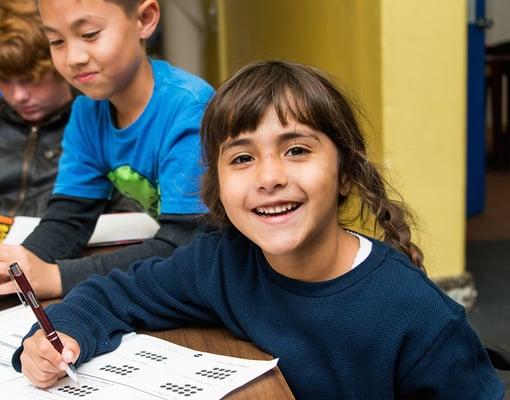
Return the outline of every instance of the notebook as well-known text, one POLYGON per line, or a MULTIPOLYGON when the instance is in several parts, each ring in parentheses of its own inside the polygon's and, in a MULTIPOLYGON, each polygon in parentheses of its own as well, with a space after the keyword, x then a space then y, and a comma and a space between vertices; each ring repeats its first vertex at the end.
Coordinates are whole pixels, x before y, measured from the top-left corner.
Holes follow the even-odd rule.
MULTIPOLYGON (((136 243, 153 237, 159 228, 159 224, 147 214, 134 212, 132 213, 122 213, 104 214, 99 217, 94 231, 88 243, 89 247, 105 246, 136 243)), ((35 228, 40 223, 40 218, 35 217, 17 216, 12 219, 10 227, 4 223, 7 228, 6 235, 1 244, 7 244, 14 245, 21 244, 24 240, 35 228)))

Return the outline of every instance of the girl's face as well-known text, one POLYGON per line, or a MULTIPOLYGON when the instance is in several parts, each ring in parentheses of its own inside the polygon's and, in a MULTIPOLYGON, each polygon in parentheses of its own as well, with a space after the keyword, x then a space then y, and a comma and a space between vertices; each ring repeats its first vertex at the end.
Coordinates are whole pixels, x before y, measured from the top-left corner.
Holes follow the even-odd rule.
POLYGON ((260 247, 273 267, 281 260, 299 260, 308 255, 338 236, 337 205, 339 186, 338 154, 335 145, 324 133, 316 131, 289 118, 287 126, 282 126, 272 106, 265 114, 256 130, 243 132, 235 138, 229 138, 222 144, 218 161, 218 172, 220 187, 220 198, 229 219, 237 229, 260 247))

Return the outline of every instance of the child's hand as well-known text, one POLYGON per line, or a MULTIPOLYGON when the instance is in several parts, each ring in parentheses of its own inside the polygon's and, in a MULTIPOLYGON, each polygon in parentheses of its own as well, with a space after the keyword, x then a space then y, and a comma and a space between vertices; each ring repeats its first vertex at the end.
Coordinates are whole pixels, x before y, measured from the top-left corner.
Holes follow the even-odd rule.
POLYGON ((58 265, 45 262, 21 245, 6 245, 0 244, 0 295, 15 293, 15 288, 8 275, 8 268, 11 263, 16 262, 19 264, 34 290, 36 294, 40 299, 44 299, 60 297, 62 293, 61 279, 58 265))
POLYGON ((22 372, 32 383, 35 387, 47 388, 55 384, 58 379, 66 375, 65 370, 67 364, 76 361, 80 353, 80 348, 77 341, 71 337, 62 333, 58 333, 64 347, 62 355, 55 349, 46 337, 43 331, 40 328, 34 335, 26 339, 23 343, 24 348, 20 358, 22 365, 22 372))

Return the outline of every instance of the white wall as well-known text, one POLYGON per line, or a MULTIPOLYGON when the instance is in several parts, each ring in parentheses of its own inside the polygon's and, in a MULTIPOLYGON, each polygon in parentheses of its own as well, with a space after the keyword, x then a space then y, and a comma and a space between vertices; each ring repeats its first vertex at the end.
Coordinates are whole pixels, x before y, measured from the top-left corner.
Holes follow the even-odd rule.
POLYGON ((162 7, 162 15, 161 22, 163 37, 165 58, 175 65, 185 69, 190 72, 203 77, 205 72, 204 55, 208 30, 207 25, 207 3, 203 0, 159 0, 162 7))
POLYGON ((486 14, 487 18, 492 19, 494 23, 492 27, 486 31, 486 44, 491 45, 503 41, 510 41, 510 0, 486 0, 486 14))

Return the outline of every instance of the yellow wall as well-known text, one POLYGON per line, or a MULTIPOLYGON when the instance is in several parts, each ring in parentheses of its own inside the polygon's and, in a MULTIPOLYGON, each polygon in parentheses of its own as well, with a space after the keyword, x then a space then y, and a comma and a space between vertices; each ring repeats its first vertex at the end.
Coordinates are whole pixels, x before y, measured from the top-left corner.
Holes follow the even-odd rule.
MULTIPOLYGON (((345 85, 367 111, 371 124, 379 131, 381 120, 381 106, 380 47, 380 13, 378 1, 322 0, 218 0, 220 77, 223 80, 246 63, 263 59, 282 59, 300 62, 316 66, 326 71, 345 85)), ((381 143, 376 143, 370 150, 381 149, 381 143)), ((371 136, 369 142, 377 141, 379 137, 371 136)), ((375 152, 374 156, 380 161, 380 153, 375 152)), ((370 135, 372 131, 367 125, 367 129, 370 135)))
POLYGON ((429 1, 384 1, 381 15, 382 69, 383 161, 391 175, 392 181, 404 197, 417 212, 422 224, 422 231, 419 235, 419 242, 426 252, 426 262, 433 277, 458 276, 464 271, 465 219, 465 163, 466 43, 466 6, 464 1, 427 0, 429 1))
POLYGON ((428 273, 435 278, 458 276, 464 271, 464 219, 465 75, 465 5, 463 0, 448 1, 436 0, 423 1, 357 0, 218 0, 220 76, 222 80, 247 62, 270 58, 287 59, 317 66, 343 81, 359 100, 371 124, 363 123, 368 135, 369 151, 374 160, 388 168, 390 180, 417 214, 421 223, 422 232, 418 232, 418 244, 424 249, 428 273))

